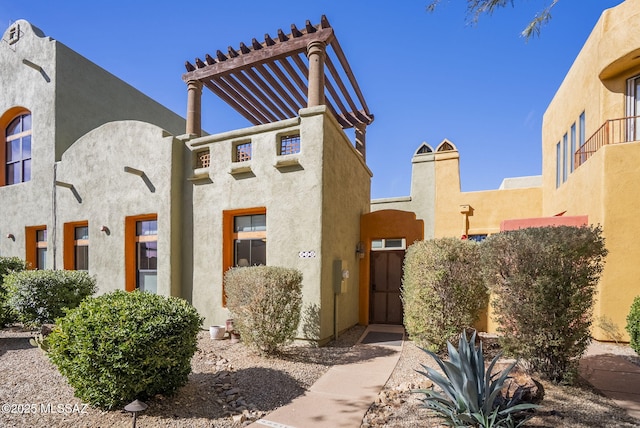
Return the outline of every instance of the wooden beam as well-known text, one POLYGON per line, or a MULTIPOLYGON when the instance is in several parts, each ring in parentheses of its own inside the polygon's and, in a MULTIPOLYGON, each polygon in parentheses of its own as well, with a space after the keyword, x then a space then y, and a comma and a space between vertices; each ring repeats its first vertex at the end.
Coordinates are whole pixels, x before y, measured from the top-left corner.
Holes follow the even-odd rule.
POLYGON ((302 92, 304 94, 308 94, 308 88, 307 86, 286 58, 284 58, 278 61, 281 65, 289 74, 294 81, 302 92))
POLYGON ((268 71, 263 65, 261 65, 256 67, 256 69, 260 74, 278 93, 294 112, 298 111, 304 103, 302 103, 299 105, 294 101, 286 90, 282 86, 268 71))
POLYGON ((238 112, 250 122, 254 125, 258 125, 262 123, 254 117, 239 104, 235 100, 235 99, 227 94, 212 81, 207 81, 202 83, 215 94, 222 99, 234 109, 238 112))
POLYGON ((291 117, 284 113, 272 102, 270 98, 266 95, 255 85, 251 79, 244 75, 242 71, 237 72, 232 75, 244 85, 244 86, 248 88, 250 92, 259 98, 262 104, 268 108, 279 120, 285 119, 291 117))
POLYGON ((192 80, 205 80, 228 73, 236 69, 242 69, 273 61, 297 53, 306 51, 308 43, 318 40, 330 44, 334 37, 333 28, 325 28, 314 33, 291 39, 284 43, 277 43, 272 46, 262 47, 262 45, 256 41, 260 48, 249 53, 214 64, 201 69, 194 70, 183 75, 182 77, 185 82, 192 80))
POLYGON ((288 105, 283 101, 281 97, 276 94, 270 85, 263 80, 253 69, 248 69, 243 71, 249 76, 249 78, 259 86, 262 90, 280 109, 284 113, 287 118, 293 117, 298 113, 292 109, 290 105, 288 105))
MULTIPOLYGON (((300 104, 300 106, 306 106, 306 94, 301 95, 286 77, 282 71, 272 62, 268 62, 266 65, 270 68, 273 73, 277 76, 287 89, 296 99, 300 104)), ((299 108, 295 109, 299 111, 299 108)))
POLYGON ((370 112, 368 107, 353 73, 340 46, 340 45, 336 38, 333 38, 330 44, 333 49, 351 84, 355 92, 358 99, 366 112, 370 112))
POLYGON ((255 117, 260 120, 260 123, 267 123, 278 120, 270 112, 265 112, 258 100, 250 94, 232 75, 227 75, 225 76, 218 76, 214 81, 224 90, 229 94, 236 93, 235 100, 255 117))
POLYGON ((272 46, 276 44, 276 43, 267 32, 265 35, 265 44, 268 46, 272 46))

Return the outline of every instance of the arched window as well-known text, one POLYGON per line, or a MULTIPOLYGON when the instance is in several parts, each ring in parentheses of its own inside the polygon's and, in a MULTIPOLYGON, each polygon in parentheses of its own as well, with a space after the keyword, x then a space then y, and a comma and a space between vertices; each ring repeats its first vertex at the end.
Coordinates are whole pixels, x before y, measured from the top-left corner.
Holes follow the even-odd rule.
POLYGON ((437 151, 440 152, 449 151, 453 151, 454 149, 452 145, 448 142, 444 141, 438 148, 437 151))
POLYGON ((416 154, 421 154, 432 153, 433 151, 429 145, 425 143, 424 142, 416 152, 416 154))
POLYGON ((31 114, 27 112, 19 115, 9 122, 8 126, 5 129, 5 154, 4 152, 5 185, 15 184, 31 180, 31 131, 32 127, 31 114))

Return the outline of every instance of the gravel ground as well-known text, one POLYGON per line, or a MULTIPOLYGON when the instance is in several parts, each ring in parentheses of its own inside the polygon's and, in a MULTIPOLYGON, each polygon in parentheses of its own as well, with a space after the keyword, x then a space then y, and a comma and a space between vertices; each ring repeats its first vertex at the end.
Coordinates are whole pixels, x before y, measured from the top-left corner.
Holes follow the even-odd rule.
MULTIPOLYGON (((171 397, 157 396, 148 401, 149 409, 139 416, 137 426, 142 428, 179 427, 205 427, 238 428, 258 419, 300 395, 333 365, 354 361, 358 357, 352 347, 365 329, 357 325, 324 348, 291 347, 278 358, 263 358, 251 352, 241 343, 232 344, 229 340, 216 341, 209 339, 209 332, 200 332, 197 352, 194 356, 188 384, 171 397)), ((0 427, 131 427, 131 415, 123 411, 103 411, 83 405, 81 401, 73 396, 73 390, 40 349, 31 347, 27 341, 34 333, 12 329, 0 331, 0 418, 0 427)), ((440 421, 434 415, 420 406, 420 395, 408 392, 424 384, 425 379, 415 371, 422 364, 433 365, 431 359, 408 340, 404 346, 400 360, 384 389, 365 417, 362 427, 440 427, 440 421)), ((610 400, 596 393, 587 385, 572 388, 543 383, 545 390, 543 406, 527 426, 540 427, 638 427, 640 422, 628 416, 610 400)), ((595 351, 625 354, 633 362, 639 362, 628 346, 604 345, 595 351)))

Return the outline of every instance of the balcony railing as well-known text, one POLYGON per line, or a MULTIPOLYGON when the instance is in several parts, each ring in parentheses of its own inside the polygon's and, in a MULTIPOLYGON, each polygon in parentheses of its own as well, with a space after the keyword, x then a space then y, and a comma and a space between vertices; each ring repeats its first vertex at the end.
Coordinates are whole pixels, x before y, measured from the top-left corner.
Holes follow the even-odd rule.
POLYGON ((582 164, 598 150, 604 145, 628 142, 636 141, 640 140, 640 116, 621 118, 608 120, 574 153, 574 164, 576 168, 582 164))

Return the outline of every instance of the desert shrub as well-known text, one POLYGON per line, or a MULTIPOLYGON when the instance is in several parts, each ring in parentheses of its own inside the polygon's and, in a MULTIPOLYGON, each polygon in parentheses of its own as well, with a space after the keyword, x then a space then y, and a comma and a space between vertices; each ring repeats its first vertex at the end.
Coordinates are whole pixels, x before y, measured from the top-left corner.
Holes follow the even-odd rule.
POLYGON ((640 296, 637 296, 634 300, 630 309, 630 311, 627 317, 627 322, 626 329, 629 334, 630 338, 630 346, 636 353, 640 354, 640 296))
POLYGON ((404 325, 411 338, 422 346, 427 346, 436 352, 446 349, 448 339, 453 341, 464 328, 471 327, 477 320, 481 310, 488 306, 488 294, 483 280, 480 262, 480 243, 451 238, 443 238, 418 242, 410 246, 405 257, 403 281, 401 292, 404 309, 404 325))
POLYGON ((494 296, 492 301, 502 345, 506 353, 529 360, 533 368, 554 381, 571 381, 576 372, 577 359, 583 354, 590 341, 590 329, 592 322, 592 310, 597 283, 603 269, 606 251, 600 227, 560 227, 529 228, 493 235, 484 242, 484 262, 486 277, 494 296))
POLYGON ((14 321, 15 321, 15 314, 8 302, 8 292, 4 284, 4 277, 11 273, 25 270, 27 266, 25 261, 17 257, 0 257, 0 327, 4 326, 14 321))
POLYGON ((28 325, 35 325, 47 323, 53 323, 55 319, 64 315, 66 309, 77 307, 84 298, 96 292, 96 281, 85 272, 79 271, 53 270, 26 270, 6 275, 5 280, 9 295, 9 303, 16 314, 19 321, 28 325))
POLYGON ((57 320, 55 329, 48 337, 49 357, 75 390, 75 395, 90 404, 109 409, 137 399, 143 400, 158 394, 170 395, 187 382, 191 367, 191 359, 196 350, 197 336, 202 320, 195 308, 183 299, 172 297, 166 297, 149 293, 116 291, 83 301, 77 308, 68 311, 66 316, 57 320))
POLYGON ((295 339, 301 314, 302 296, 301 288, 302 280, 302 274, 297 270, 280 267, 262 266, 231 268, 225 275, 225 289, 228 308, 234 319, 234 325, 239 332, 243 342, 264 354, 274 354, 284 345, 295 339))
POLYGON ((476 427, 489 428, 522 426, 532 415, 523 413, 523 411, 535 409, 537 405, 526 403, 521 403, 518 395, 506 398, 500 394, 510 373, 518 361, 514 362, 499 374, 493 374, 493 368, 501 356, 500 353, 494 357, 488 368, 485 368, 482 344, 475 346, 476 338, 475 330, 469 341, 464 330, 460 337, 457 351, 449 341, 447 344, 450 361, 442 361, 434 352, 426 351, 437 363, 443 374, 423 364, 424 371, 418 371, 439 387, 440 392, 432 388, 411 391, 426 395, 422 400, 424 406, 434 411, 445 420, 446 425, 457 427, 476 427))

